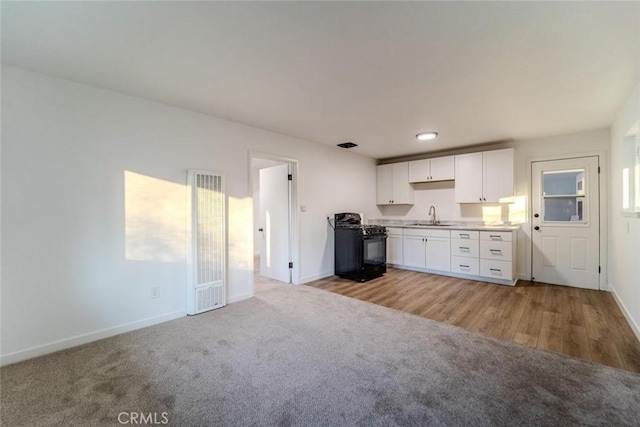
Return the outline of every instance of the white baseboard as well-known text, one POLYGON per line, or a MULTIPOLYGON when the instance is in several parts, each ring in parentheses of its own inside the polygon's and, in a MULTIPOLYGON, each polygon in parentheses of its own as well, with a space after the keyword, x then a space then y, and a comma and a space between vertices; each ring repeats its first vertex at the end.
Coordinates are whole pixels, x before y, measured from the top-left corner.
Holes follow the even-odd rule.
POLYGON ((40 356, 52 353, 85 344, 131 331, 154 325, 186 316, 186 312, 181 310, 129 323, 84 334, 35 347, 0 356, 0 366, 4 366, 40 356))
POLYGON ((328 272, 324 272, 317 274, 301 277, 300 282, 300 284, 302 284, 329 277, 334 275, 334 271, 326 271, 328 272))
POLYGON ((621 310, 626 319, 637 338, 640 342, 640 328, 638 324, 631 316, 629 312, 626 307, 617 294, 613 285, 610 282, 608 287, 613 295, 614 299, 621 310))
POLYGON ((253 297, 253 293, 244 293, 246 294, 242 294, 234 296, 228 298, 227 303, 231 304, 232 303, 238 302, 253 297))

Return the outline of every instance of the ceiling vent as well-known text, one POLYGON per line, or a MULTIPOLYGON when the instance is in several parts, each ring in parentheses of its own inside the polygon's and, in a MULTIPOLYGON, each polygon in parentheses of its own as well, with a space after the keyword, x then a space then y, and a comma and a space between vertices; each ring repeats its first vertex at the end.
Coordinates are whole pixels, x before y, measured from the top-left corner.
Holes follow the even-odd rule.
POLYGON ((343 148, 347 149, 355 147, 358 145, 352 142, 346 142, 344 143, 337 144, 337 146, 343 148))

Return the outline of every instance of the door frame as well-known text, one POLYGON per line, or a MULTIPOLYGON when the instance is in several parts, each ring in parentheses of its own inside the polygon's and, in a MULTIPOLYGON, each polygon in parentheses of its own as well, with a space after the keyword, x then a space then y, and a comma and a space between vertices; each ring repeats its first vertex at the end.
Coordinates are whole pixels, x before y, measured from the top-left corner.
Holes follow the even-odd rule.
MULTIPOLYGON (((290 165, 290 168, 293 178, 291 182, 291 188, 289 204, 290 227, 289 234, 289 248, 291 259, 293 266, 291 270, 291 284, 297 285, 300 284, 300 276, 301 272, 300 265, 300 241, 299 220, 297 208, 298 204, 298 160, 288 157, 270 153, 248 150, 248 189, 252 199, 254 193, 253 176, 252 159, 256 158, 275 161, 290 165)), ((256 233, 256 225, 252 208, 252 247, 254 240, 254 233, 256 233)), ((255 252, 255 247, 251 252, 252 260, 251 262, 253 266, 253 255, 255 252)))
POLYGON ((599 290, 610 290, 608 284, 608 209, 609 201, 608 184, 609 176, 608 178, 609 165, 606 151, 602 150, 584 152, 567 153, 534 157, 530 157, 526 159, 528 180, 527 187, 528 211, 527 218, 528 222, 528 227, 523 226, 522 230, 528 235, 529 244, 526 246, 526 250, 528 270, 526 280, 530 280, 533 275, 533 225, 532 196, 533 180, 532 171, 534 162, 561 160, 597 156, 600 169, 599 178, 599 192, 598 201, 600 221, 599 228, 599 244, 601 272, 599 278, 599 290))

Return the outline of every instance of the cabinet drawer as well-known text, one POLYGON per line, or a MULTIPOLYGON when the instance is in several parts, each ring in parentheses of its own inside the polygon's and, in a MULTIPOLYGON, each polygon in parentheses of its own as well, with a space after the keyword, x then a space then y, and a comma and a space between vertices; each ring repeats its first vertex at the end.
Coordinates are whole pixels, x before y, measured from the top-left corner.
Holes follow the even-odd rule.
POLYGON ((480 239, 490 241, 505 241, 509 242, 512 241, 512 232, 504 232, 484 231, 480 231, 480 239))
POLYGON ((422 228, 424 229, 412 228, 404 228, 404 236, 409 236, 432 237, 439 237, 450 238, 450 230, 434 229, 430 229, 422 228))
POLYGON ((512 263, 508 261, 501 261, 481 259, 480 262, 480 276, 495 278, 497 279, 512 280, 512 263))
POLYGON ((512 242, 487 241, 483 240, 480 243, 480 258, 493 260, 512 261, 512 242))
POLYGON ((461 257, 473 257, 477 258, 479 255, 479 240, 451 239, 451 255, 461 257))
POLYGON ((451 238, 453 239, 457 239, 478 240, 479 238, 479 231, 456 230, 451 230, 451 238))
POLYGON ((453 256, 451 258, 451 271, 457 273, 473 275, 479 275, 479 258, 469 258, 453 256))

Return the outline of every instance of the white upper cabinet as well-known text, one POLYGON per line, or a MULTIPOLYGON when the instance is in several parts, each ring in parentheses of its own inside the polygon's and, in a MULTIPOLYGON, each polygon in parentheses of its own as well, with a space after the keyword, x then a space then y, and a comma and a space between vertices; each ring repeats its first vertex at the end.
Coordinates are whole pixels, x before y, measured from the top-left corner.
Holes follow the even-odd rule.
POLYGON ((393 187, 392 179, 393 181, 392 172, 392 164, 384 165, 377 166, 377 204, 391 204, 392 198, 392 185, 393 187))
POLYGON ((483 180, 483 202, 498 202, 502 198, 514 196, 514 149, 504 149, 502 150, 489 151, 483 153, 483 167, 484 171, 483 180))
POLYGON ((478 203, 482 202, 483 188, 483 152, 458 155, 455 156, 455 200, 458 203, 478 203))
POLYGON ((453 180, 455 177, 454 156, 446 156, 446 157, 418 160, 409 162, 409 182, 413 183, 422 182, 453 180))
POLYGON ((384 165, 377 166, 377 204, 381 205, 392 204, 414 204, 414 190, 409 183, 409 166, 408 162, 401 162, 384 165))
POLYGON ((466 154, 455 156, 455 199, 457 203, 497 203, 502 198, 513 196, 514 192, 514 150, 510 148, 499 150, 466 154))

